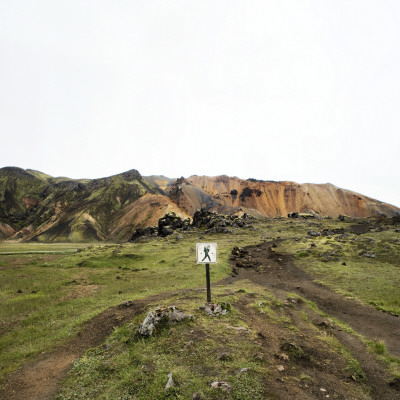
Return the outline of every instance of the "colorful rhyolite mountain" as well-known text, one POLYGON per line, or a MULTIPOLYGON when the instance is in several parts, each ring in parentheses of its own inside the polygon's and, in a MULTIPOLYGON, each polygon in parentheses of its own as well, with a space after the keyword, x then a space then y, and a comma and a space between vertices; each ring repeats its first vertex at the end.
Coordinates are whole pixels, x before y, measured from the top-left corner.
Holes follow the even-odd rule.
POLYGON ((390 216, 400 215, 400 209, 396 207, 348 190, 338 188, 330 184, 299 184, 292 182, 259 181, 254 179, 242 180, 236 177, 220 176, 215 177, 195 176, 187 178, 172 179, 162 176, 143 177, 135 169, 110 177, 92 180, 84 179, 55 178, 41 172, 13 167, 0 168, 0 239, 15 239, 49 241, 74 241, 79 242, 113 240, 128 240, 136 228, 156 225, 159 218, 171 210, 183 218, 191 217, 197 209, 203 208, 225 214, 246 212, 257 217, 269 217, 286 216, 291 212, 310 213, 325 217, 336 217, 344 214, 351 217, 390 216))

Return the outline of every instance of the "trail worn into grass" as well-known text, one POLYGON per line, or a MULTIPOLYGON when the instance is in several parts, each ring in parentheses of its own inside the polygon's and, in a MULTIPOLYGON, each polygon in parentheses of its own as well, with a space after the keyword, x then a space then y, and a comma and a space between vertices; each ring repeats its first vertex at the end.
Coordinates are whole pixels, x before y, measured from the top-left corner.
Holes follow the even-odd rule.
POLYGON ((148 304, 162 299, 172 295, 169 293, 151 296, 141 300, 136 300, 126 307, 115 306, 106 310, 84 324, 80 333, 52 351, 41 355, 32 362, 27 364, 21 368, 15 373, 9 377, 4 388, 0 389, 0 400, 48 400, 53 399, 57 393, 59 383, 65 377, 73 362, 84 354, 88 349, 99 345, 111 334, 114 327, 120 326, 129 321, 142 312, 148 304))
MULTIPOLYGON (((383 340, 390 354, 400 358, 400 318, 377 310, 372 307, 351 299, 346 298, 324 286, 313 281, 311 277, 302 270, 294 265, 293 261, 289 257, 279 253, 275 247, 280 241, 275 241, 247 248, 234 254, 231 259, 233 269, 237 274, 237 279, 248 279, 271 290, 278 298, 285 299, 289 293, 295 293, 306 299, 314 302, 320 310, 346 323, 354 330, 370 340, 383 340)), ((348 348, 354 358, 358 360, 366 375, 366 383, 371 389, 371 394, 374 399, 385 400, 400 399, 400 392, 393 386, 388 385, 392 379, 388 374, 384 364, 378 361, 372 354, 368 352, 364 343, 354 335, 348 333, 336 327, 334 334, 343 345, 348 348)))
MULTIPOLYGON (((322 311, 348 324, 357 332, 372 340, 384 340, 390 353, 400 357, 400 319, 358 302, 348 299, 317 283, 301 269, 297 268, 289 257, 279 254, 277 249, 271 247, 279 241, 246 248, 244 252, 235 255, 231 260, 233 268, 237 273, 235 278, 230 277, 219 283, 228 284, 236 280, 248 279, 271 290, 278 298, 286 299, 289 292, 297 293, 304 298, 313 301, 322 311), (247 268, 236 267, 237 263, 247 268)), ((75 360, 82 356, 88 349, 100 345, 112 332, 113 328, 122 325, 144 311, 145 306, 170 297, 172 293, 165 293, 132 302, 129 307, 122 308, 117 306, 106 310, 84 324, 80 333, 52 351, 41 355, 9 377, 5 386, 0 392, 0 399, 9 400, 45 400, 54 399, 60 384, 75 360)), ((365 382, 371 389, 371 398, 382 400, 394 400, 400 398, 400 393, 394 385, 390 386, 391 377, 387 373, 384 365, 376 359, 374 355, 368 352, 365 344, 354 335, 335 327, 332 332, 360 364, 366 376, 365 382)), ((244 303, 238 305, 249 327, 263 333, 264 321, 244 303)), ((281 389, 275 385, 276 392, 280 393, 281 389)), ((306 398, 319 398, 320 394, 314 396, 306 398)))

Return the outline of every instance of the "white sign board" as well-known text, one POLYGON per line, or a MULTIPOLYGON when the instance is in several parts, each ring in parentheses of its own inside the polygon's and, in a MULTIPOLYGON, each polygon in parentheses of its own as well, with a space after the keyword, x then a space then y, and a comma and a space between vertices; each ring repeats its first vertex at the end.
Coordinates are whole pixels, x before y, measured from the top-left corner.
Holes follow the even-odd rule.
POLYGON ((198 263, 208 264, 211 263, 217 263, 217 243, 196 243, 197 264, 198 263))

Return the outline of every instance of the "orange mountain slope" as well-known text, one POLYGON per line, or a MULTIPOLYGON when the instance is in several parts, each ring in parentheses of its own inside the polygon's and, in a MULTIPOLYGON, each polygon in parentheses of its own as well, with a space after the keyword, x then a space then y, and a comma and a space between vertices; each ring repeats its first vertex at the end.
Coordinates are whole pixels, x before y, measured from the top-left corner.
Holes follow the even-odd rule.
MULTIPOLYGON (((196 207, 200 203, 207 208, 217 208, 254 210, 266 217, 287 216, 288 213, 297 212, 313 212, 323 216, 336 217, 341 214, 356 217, 381 216, 379 215, 392 216, 400 214, 399 208, 351 191, 339 188, 331 184, 301 184, 286 181, 276 182, 272 181, 242 180, 236 177, 220 176, 213 177, 201 176, 192 176, 187 179, 187 184, 181 185, 182 192, 186 193, 185 202, 192 200, 192 204, 196 203, 196 207), (187 193, 193 193, 200 190, 202 195, 194 199, 187 193)), ((186 203, 185 208, 191 208, 186 203)))

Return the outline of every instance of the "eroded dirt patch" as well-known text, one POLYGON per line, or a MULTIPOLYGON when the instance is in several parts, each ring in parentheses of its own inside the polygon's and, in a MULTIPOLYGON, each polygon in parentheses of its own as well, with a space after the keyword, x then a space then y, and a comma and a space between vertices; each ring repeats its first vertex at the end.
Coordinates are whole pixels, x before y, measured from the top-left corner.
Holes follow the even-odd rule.
MULTIPOLYGON (((234 279, 248 279, 258 284, 266 287, 280 299, 286 299, 289 293, 295 293, 306 299, 312 301, 324 312, 346 323, 354 330, 370 340, 383 340, 390 354, 400 358, 400 318, 379 311, 365 304, 341 296, 323 285, 313 282, 312 278, 296 266, 289 257, 276 251, 280 241, 274 241, 243 249, 234 250, 231 260, 234 279)), ((364 343, 354 335, 335 327, 332 333, 349 350, 351 354, 360 364, 365 374, 366 383, 371 389, 372 399, 400 399, 400 393, 393 384, 393 380, 386 371, 386 366, 368 352, 364 343)))

